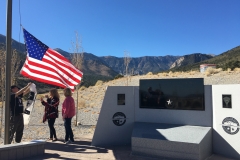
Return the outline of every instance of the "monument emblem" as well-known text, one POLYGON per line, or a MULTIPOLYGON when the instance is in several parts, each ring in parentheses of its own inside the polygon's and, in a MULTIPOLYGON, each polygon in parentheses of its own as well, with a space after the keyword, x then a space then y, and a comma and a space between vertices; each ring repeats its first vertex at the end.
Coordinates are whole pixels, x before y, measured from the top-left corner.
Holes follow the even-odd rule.
POLYGON ((239 125, 238 121, 234 118, 230 117, 226 117, 222 122, 222 126, 224 131, 229 134, 233 135, 238 133, 239 131, 240 126, 239 125))
POLYGON ((126 118, 125 114, 121 112, 118 112, 114 114, 112 119, 114 124, 117 126, 121 126, 125 124, 126 120, 126 118))

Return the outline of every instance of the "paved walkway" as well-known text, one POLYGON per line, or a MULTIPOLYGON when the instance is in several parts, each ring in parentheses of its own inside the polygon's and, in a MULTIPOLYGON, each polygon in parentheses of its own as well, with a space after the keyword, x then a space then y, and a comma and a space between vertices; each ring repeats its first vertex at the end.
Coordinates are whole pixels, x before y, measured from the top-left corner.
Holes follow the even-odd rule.
MULTIPOLYGON (((129 146, 122 146, 108 147, 104 148, 91 146, 91 138, 85 137, 81 139, 76 139, 74 143, 72 144, 64 144, 61 140, 54 142, 47 142, 45 146, 45 154, 41 156, 33 157, 31 157, 25 160, 53 160, 57 159, 68 160, 161 160, 158 158, 151 158, 135 156, 131 155, 131 147, 129 146)), ((220 156, 214 155, 207 159, 208 160, 231 160, 220 156)))

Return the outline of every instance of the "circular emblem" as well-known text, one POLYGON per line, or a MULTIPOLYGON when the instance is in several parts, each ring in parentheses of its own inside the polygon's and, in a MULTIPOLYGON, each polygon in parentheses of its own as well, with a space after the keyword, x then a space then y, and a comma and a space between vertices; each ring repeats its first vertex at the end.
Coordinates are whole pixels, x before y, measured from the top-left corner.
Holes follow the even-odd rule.
POLYGON ((125 114, 121 112, 118 112, 114 114, 112 119, 114 124, 117 126, 121 126, 125 124, 126 120, 126 118, 125 114))
POLYGON ((222 126, 224 131, 229 134, 233 135, 239 132, 239 125, 238 121, 234 118, 230 117, 226 117, 222 122, 222 126))

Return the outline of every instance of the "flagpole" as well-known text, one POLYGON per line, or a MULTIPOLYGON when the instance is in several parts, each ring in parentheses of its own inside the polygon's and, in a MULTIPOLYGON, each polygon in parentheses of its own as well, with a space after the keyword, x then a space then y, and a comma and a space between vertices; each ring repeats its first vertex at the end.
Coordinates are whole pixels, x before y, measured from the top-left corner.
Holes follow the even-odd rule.
POLYGON ((78 93, 79 87, 78 86, 76 87, 77 91, 77 103, 76 107, 77 105, 76 112, 76 121, 75 126, 79 125, 78 124, 77 120, 78 122, 78 93))
POLYGON ((6 29, 6 68, 5 77, 6 75, 5 88, 5 119, 4 142, 5 146, 6 144, 10 144, 10 138, 9 140, 10 134, 9 136, 10 124, 10 95, 11 77, 11 56, 12 50, 11 46, 12 38, 12 0, 7 0, 7 15, 6 20, 7 18, 6 29))

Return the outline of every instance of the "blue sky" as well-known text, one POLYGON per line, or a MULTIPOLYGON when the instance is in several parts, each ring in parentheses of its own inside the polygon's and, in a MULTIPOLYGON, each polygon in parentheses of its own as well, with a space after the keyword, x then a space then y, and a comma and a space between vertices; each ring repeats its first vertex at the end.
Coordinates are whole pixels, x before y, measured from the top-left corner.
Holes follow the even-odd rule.
MULTIPOLYGON (((21 14, 21 23, 25 29, 51 48, 60 48, 70 53, 72 47, 71 43, 75 38, 75 31, 77 31, 82 40, 82 46, 85 52, 91 53, 97 56, 110 56, 124 57, 124 51, 128 51, 131 57, 152 56, 179 55, 183 55, 195 53, 216 54, 217 55, 228 50, 240 45, 240 0, 13 0, 12 25, 12 38, 23 43, 23 39, 22 30, 20 33, 20 20, 19 11, 21 14)), ((7 0, 0 0, 0 34, 6 35, 6 4, 7 0)))

